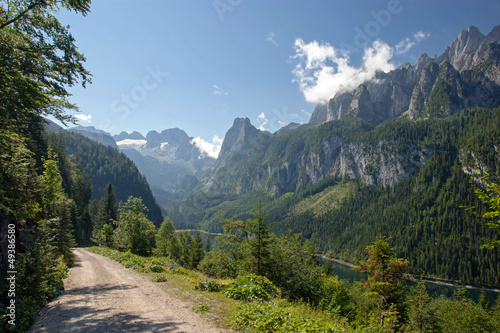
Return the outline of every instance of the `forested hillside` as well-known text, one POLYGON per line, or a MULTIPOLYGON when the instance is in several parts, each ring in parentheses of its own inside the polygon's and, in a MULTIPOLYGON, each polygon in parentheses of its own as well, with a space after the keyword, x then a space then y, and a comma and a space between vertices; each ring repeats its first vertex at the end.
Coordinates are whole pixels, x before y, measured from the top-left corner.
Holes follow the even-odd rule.
POLYGON ((116 198, 118 202, 125 202, 131 196, 142 198, 145 205, 148 209, 147 215, 158 227, 163 219, 161 210, 152 194, 148 183, 145 177, 139 173, 138 169, 130 159, 113 147, 102 145, 77 133, 65 132, 52 135, 60 136, 54 140, 60 140, 65 148, 68 155, 74 155, 76 160, 81 167, 84 174, 90 178, 92 183, 92 192, 95 199, 101 198, 104 193, 104 189, 108 183, 112 183, 116 194, 116 198))
MULTIPOLYGON (((476 168, 488 168, 492 174, 499 174, 500 164, 497 149, 500 145, 500 109, 467 109, 449 118, 421 120, 416 122, 406 119, 395 119, 374 127, 354 118, 324 123, 316 128, 307 127, 293 135, 284 135, 291 144, 281 149, 282 136, 277 137, 260 156, 268 156, 260 159, 255 155, 244 157, 250 160, 242 163, 250 173, 258 161, 280 160, 298 152, 317 149, 330 137, 340 136, 344 142, 363 143, 365 151, 376 150, 382 143, 408 164, 400 166, 402 170, 415 170, 393 185, 367 185, 360 179, 330 176, 315 184, 310 183, 277 197, 263 189, 242 195, 201 192, 188 199, 177 212, 171 214, 174 221, 199 221, 195 227, 221 232, 220 219, 229 217, 243 220, 250 217, 253 208, 259 200, 263 200, 265 212, 277 233, 298 232, 313 240, 321 252, 350 261, 364 256, 364 249, 379 234, 390 237, 398 256, 409 259, 411 272, 477 284, 499 285, 500 260, 498 251, 481 250, 479 246, 499 236, 460 206, 481 206, 474 193, 470 173, 476 168), (420 169, 411 164, 425 160, 420 169), (420 156, 414 151, 427 152, 420 156), (294 142, 301 147, 294 150, 294 142)), ((373 172, 380 167, 372 164, 373 172)))

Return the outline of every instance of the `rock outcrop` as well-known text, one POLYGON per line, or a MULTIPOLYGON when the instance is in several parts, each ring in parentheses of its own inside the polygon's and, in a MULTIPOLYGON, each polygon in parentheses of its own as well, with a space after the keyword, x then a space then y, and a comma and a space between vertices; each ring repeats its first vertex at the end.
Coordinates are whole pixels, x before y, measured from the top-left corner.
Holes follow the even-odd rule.
POLYGON ((397 116, 408 115, 412 120, 431 117, 445 117, 467 107, 483 107, 492 108, 500 105, 500 26, 496 26, 486 37, 474 26, 462 31, 441 56, 433 59, 424 53, 414 66, 407 63, 388 73, 379 72, 373 80, 362 84, 354 91, 339 93, 326 103, 317 105, 310 119, 310 123, 322 122, 339 119, 349 116, 358 116, 375 125, 397 116))

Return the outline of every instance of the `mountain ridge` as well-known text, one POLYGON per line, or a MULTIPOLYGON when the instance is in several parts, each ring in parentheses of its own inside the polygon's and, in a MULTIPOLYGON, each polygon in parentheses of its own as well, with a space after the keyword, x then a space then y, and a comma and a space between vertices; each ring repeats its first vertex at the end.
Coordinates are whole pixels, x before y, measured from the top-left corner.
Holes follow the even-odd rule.
POLYGON ((426 54, 422 54, 414 66, 407 63, 388 73, 378 72, 373 80, 360 84, 356 90, 339 93, 325 103, 317 104, 310 119, 309 123, 329 121, 349 116, 358 116, 375 125, 392 118, 406 114, 413 120, 429 117, 439 117, 451 115, 466 107, 484 107, 493 108, 500 104, 500 26, 494 27, 486 37, 477 28, 472 26, 463 30, 441 56, 433 59, 426 54))

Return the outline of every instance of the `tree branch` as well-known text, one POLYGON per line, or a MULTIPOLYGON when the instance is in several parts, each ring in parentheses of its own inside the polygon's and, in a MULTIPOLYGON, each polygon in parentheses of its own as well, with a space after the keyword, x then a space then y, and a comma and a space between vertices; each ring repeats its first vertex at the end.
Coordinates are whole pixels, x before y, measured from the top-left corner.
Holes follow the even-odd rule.
POLYGON ((21 18, 25 15, 31 10, 35 8, 35 7, 43 2, 43 0, 39 0, 41 1, 36 1, 30 4, 25 10, 20 13, 15 17, 8 21, 0 25, 0 30, 15 22, 21 18))

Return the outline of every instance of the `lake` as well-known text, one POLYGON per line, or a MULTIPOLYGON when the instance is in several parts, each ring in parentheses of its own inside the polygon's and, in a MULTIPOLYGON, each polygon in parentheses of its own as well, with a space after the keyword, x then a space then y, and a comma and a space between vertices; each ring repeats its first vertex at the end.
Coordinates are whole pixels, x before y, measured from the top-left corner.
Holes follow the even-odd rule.
MULTIPOLYGON (((355 271, 347 265, 334 261, 330 260, 333 274, 338 275, 340 280, 347 280, 352 283, 359 281, 362 279, 367 279, 367 275, 355 271)), ((450 285, 445 285, 429 281, 430 282, 426 282, 426 287, 429 294, 434 297, 438 297, 442 295, 446 297, 451 298, 456 290, 464 286, 450 285)), ((465 296, 474 300, 477 302, 480 296, 481 288, 469 286, 466 288, 465 296)), ((485 290, 488 300, 493 307, 499 297, 499 291, 489 290, 485 290)), ((213 247, 216 243, 215 238, 221 234, 213 234, 204 232, 200 232, 200 234, 204 240, 209 239, 213 247)), ((318 255, 318 261, 323 264, 325 264, 327 259, 318 255)), ((407 282, 410 288, 416 285, 416 282, 407 282)), ((197 231, 190 230, 190 235, 195 235, 197 231)))

